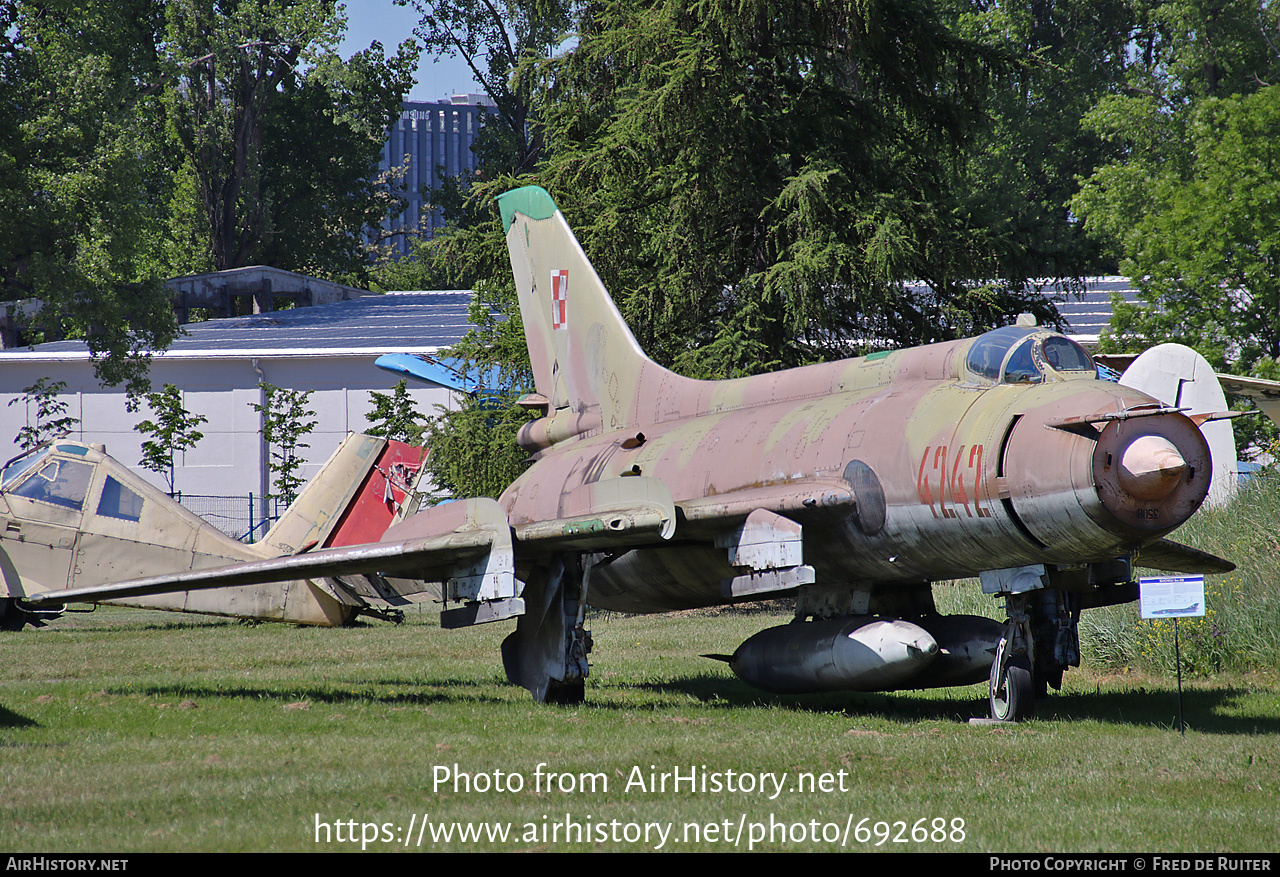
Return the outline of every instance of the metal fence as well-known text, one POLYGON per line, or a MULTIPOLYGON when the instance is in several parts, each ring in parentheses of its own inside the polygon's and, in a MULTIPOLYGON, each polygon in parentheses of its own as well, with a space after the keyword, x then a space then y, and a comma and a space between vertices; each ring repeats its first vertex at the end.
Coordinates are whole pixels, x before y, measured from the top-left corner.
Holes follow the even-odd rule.
POLYGON ((174 497, 183 507, 212 524, 225 534, 244 542, 255 542, 262 537, 278 517, 283 508, 275 499, 264 504, 263 498, 252 494, 237 496, 213 496, 184 494, 179 492, 174 497))

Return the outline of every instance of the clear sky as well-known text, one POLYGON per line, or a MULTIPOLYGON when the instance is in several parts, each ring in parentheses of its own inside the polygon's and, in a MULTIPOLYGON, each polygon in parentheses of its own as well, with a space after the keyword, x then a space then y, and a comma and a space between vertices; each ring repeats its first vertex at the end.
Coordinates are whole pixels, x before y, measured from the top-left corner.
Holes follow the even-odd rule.
MULTIPOLYGON (((346 36, 340 46, 340 51, 344 58, 366 48, 373 40, 379 41, 390 55, 404 39, 412 38, 414 28, 418 21, 418 13, 411 7, 398 6, 391 0, 345 0, 344 5, 348 20, 346 36)), ((420 58, 417 80, 407 99, 417 101, 447 100, 454 94, 481 92, 464 61, 456 58, 436 59, 424 56, 420 58)))

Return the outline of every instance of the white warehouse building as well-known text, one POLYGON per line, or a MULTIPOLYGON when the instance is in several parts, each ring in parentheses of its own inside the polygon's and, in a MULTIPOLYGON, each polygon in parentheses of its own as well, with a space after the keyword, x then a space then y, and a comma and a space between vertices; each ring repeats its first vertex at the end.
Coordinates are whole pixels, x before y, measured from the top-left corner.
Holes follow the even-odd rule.
MULTIPOLYGON (((154 391, 170 383, 180 389, 185 409, 208 420, 198 427, 204 438, 176 461, 175 488, 192 509, 222 524, 194 498, 223 497, 237 520, 224 527, 229 533, 262 519, 262 497, 270 492, 267 448, 261 437, 262 415, 252 406, 264 402, 260 383, 311 393, 308 403, 317 424, 299 454, 306 460, 299 474, 308 481, 349 432, 363 432, 371 426, 365 415, 374 409, 370 393, 391 391, 400 378, 373 365, 380 354, 397 353, 435 355, 456 342, 469 330, 470 291, 370 294, 352 300, 190 324, 169 349, 154 356, 149 372, 154 391)), ((139 467, 144 437, 134 426, 152 416, 145 402, 136 412, 127 411, 124 389, 100 386, 84 342, 62 341, 0 352, 0 443, 11 443, 6 460, 21 453, 16 438, 21 428, 35 420, 34 405, 23 403, 24 391, 40 380, 65 383, 59 398, 78 422, 69 436, 80 441, 105 444, 108 453, 162 489, 168 489, 162 476, 139 467)), ((417 411, 426 417, 452 400, 451 389, 410 380, 409 389, 417 411)))

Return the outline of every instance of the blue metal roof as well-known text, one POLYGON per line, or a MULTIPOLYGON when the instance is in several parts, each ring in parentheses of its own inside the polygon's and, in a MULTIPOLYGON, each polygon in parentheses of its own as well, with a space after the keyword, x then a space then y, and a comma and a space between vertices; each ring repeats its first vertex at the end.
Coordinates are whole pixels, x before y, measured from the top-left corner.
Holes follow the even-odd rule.
POLYGON ((1057 305, 1059 313, 1067 324, 1066 334, 1076 336, 1097 336, 1109 327, 1113 309, 1111 296, 1117 293, 1124 302, 1133 303, 1137 300, 1137 290, 1130 279, 1122 277, 1095 277, 1086 279, 1083 288, 1064 288, 1059 284, 1053 284, 1042 291, 1047 295, 1063 296, 1057 305))
MULTIPOLYGON (((464 290, 400 292, 368 295, 349 301, 185 324, 184 333, 168 349, 168 355, 193 356, 244 351, 263 354, 310 351, 317 354, 347 352, 435 351, 457 343, 471 327, 468 315, 473 293, 464 290)), ((34 351, 39 354, 88 352, 82 341, 65 341, 36 345, 34 351)))

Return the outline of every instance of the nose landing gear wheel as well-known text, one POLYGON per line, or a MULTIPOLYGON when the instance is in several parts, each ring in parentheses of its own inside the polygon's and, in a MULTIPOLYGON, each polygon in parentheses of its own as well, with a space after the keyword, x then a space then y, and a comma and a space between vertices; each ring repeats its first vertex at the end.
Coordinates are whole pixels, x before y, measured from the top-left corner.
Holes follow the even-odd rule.
POLYGON ((1002 641, 992 665, 990 681, 990 703, 991 717, 997 721, 1016 722, 1032 715, 1035 701, 1031 670, 1027 660, 1020 656, 1005 656, 1005 641, 1002 641))

